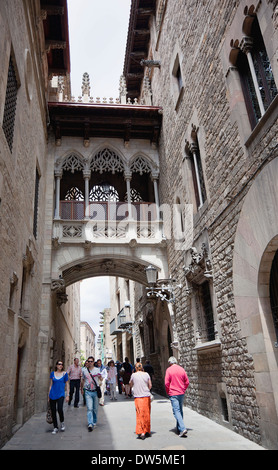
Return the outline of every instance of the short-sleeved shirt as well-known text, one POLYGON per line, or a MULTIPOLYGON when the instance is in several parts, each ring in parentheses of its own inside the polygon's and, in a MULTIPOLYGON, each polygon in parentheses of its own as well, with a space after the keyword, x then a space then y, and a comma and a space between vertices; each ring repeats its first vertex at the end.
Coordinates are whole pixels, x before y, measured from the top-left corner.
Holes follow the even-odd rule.
POLYGON ((133 394, 135 398, 149 397, 151 394, 148 385, 150 378, 149 374, 146 372, 137 372, 132 374, 130 379, 133 383, 133 394))
POLYGON ((87 390, 93 391, 96 390, 96 389, 95 381, 98 386, 99 385, 98 376, 101 373, 99 368, 94 367, 89 373, 87 368, 83 368, 82 371, 82 378, 83 378, 85 382, 84 384, 84 388, 87 390), (93 376, 94 380, 92 378, 93 376))
POLYGON ((76 380, 80 379, 82 374, 82 370, 80 366, 75 366, 77 365, 73 364, 68 368, 68 371, 67 371, 70 378, 70 380, 76 380))
POLYGON ((49 398, 53 400, 55 400, 65 396, 65 385, 68 380, 68 376, 67 372, 61 377, 56 379, 55 374, 53 370, 50 375, 50 379, 52 379, 52 386, 49 394, 49 398))

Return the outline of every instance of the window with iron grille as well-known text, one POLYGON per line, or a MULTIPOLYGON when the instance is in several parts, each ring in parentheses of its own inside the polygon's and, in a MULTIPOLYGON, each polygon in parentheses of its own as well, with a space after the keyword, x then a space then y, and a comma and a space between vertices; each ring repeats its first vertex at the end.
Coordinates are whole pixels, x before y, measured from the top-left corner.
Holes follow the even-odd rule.
POLYGON ((206 191, 204 175, 202 164, 200 151, 197 134, 195 126, 193 128, 194 137, 194 141, 188 146, 186 151, 191 164, 192 178, 195 196, 197 207, 198 209, 202 207, 207 198, 206 191))
POLYGON ((277 90, 269 58, 267 53, 257 17, 255 17, 252 26, 251 34, 250 38, 246 38, 249 40, 249 48, 247 48, 247 52, 239 52, 236 65, 239 71, 243 93, 252 130, 270 105, 277 94, 277 90), (253 64, 253 67, 255 72, 255 76, 252 75, 250 68, 250 60, 253 64), (249 51, 249 61, 247 58, 247 54, 249 51))
POLYGON ((201 291, 202 303, 204 315, 205 325, 206 331, 207 341, 213 341, 215 338, 215 334, 214 321, 212 304, 210 292, 210 286, 208 281, 205 281, 201 286, 201 291))
POLYGON ((33 233, 35 238, 37 238, 37 230, 38 212, 38 207, 39 189, 39 184, 40 176, 38 171, 36 168, 35 192, 34 205, 34 212, 33 229, 33 233))
POLYGON ((6 93, 4 111, 3 122, 2 127, 8 144, 11 152, 12 152, 14 133, 14 128, 16 109, 17 95, 18 85, 14 66, 12 57, 11 55, 9 63, 8 76, 6 93))

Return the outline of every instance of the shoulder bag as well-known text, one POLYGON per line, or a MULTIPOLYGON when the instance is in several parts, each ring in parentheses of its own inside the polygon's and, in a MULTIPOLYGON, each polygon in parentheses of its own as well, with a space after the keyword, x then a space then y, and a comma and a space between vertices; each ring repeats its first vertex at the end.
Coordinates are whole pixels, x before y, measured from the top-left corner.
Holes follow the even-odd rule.
POLYGON ((51 411, 50 407, 50 403, 48 401, 46 416, 46 421, 48 424, 52 424, 53 422, 52 414, 51 411))
POLYGON ((89 374, 90 374, 91 377, 94 382, 94 385, 95 383, 98 398, 101 398, 102 394, 100 387, 98 386, 94 378, 90 372, 89 369, 87 369, 89 374))

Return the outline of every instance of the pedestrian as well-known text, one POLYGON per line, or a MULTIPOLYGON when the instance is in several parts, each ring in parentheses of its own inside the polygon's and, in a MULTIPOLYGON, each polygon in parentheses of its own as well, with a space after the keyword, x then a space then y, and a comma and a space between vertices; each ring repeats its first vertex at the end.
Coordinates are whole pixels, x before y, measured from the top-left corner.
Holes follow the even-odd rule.
POLYGON ((101 375, 101 377, 99 377, 99 381, 100 387, 102 394, 100 399, 99 397, 99 404, 100 406, 104 406, 104 395, 106 388, 107 371, 106 367, 102 364, 102 360, 98 358, 97 363, 97 367, 99 368, 101 375))
POLYGON ((189 380, 185 371, 181 366, 177 364, 177 361, 175 357, 171 356, 168 360, 169 367, 167 368, 165 376, 165 384, 166 392, 170 399, 174 416, 176 420, 177 426, 177 430, 180 437, 185 437, 187 433, 187 430, 183 421, 183 407, 184 395, 187 388, 189 384, 189 380))
MULTIPOLYGON (((86 406, 86 403, 85 392, 84 390, 81 394, 83 395, 83 406, 86 406)), ((88 360, 85 360, 84 364, 82 368, 82 373, 83 371, 83 368, 87 368, 88 366, 88 360)), ((82 378, 82 374, 81 372, 81 380, 82 378)))
POLYGON ((126 356, 125 361, 122 365, 123 370, 124 368, 123 379, 123 383, 125 391, 126 397, 126 398, 131 397, 131 394, 130 379, 132 372, 132 367, 129 361, 128 356, 127 358, 126 356))
POLYGON ((107 382, 109 383, 110 393, 110 400, 117 400, 116 395, 116 389, 117 373, 117 369, 113 360, 111 360, 107 376, 107 382))
POLYGON ((136 363, 136 372, 131 375, 130 381, 130 385, 133 389, 133 394, 135 399, 136 419, 136 433, 139 438, 144 440, 146 436, 149 436, 151 432, 151 421, 150 417, 151 407, 151 395, 150 390, 152 386, 151 380, 149 374, 143 370, 143 367, 141 363, 136 363))
POLYGON ((149 373, 151 380, 152 382, 154 374, 154 370, 152 366, 151 365, 149 360, 146 360, 145 365, 143 367, 144 371, 148 373, 149 373))
POLYGON ((82 372, 81 387, 81 391, 85 390, 85 396, 87 409, 88 432, 92 432, 97 422, 98 409, 99 401, 97 393, 97 386, 99 386, 99 377, 102 377, 99 369, 95 367, 94 362, 94 357, 90 356, 87 361, 88 361, 88 368, 83 368, 82 372))
POLYGON ((50 382, 48 398, 50 405, 54 428, 52 434, 56 434, 58 432, 57 411, 59 416, 61 427, 61 431, 65 431, 64 415, 63 408, 64 401, 65 395, 65 386, 66 388, 66 402, 69 398, 69 393, 68 374, 64 370, 63 361, 57 361, 56 363, 55 370, 51 372, 50 377, 50 382))
POLYGON ((120 361, 118 360, 116 361, 117 375, 118 392, 120 394, 122 394, 122 384, 123 380, 120 373, 121 367, 122 367, 120 361))
POLYGON ((140 359, 138 356, 136 359, 136 362, 132 369, 132 372, 136 372, 136 364, 139 363, 140 363, 140 359))
POLYGON ((74 392, 75 394, 74 403, 74 407, 77 408, 79 407, 79 396, 80 386, 81 380, 82 370, 79 364, 79 360, 78 358, 74 358, 74 360, 73 364, 69 367, 67 372, 70 380, 70 392, 68 405, 70 406, 73 396, 74 392))

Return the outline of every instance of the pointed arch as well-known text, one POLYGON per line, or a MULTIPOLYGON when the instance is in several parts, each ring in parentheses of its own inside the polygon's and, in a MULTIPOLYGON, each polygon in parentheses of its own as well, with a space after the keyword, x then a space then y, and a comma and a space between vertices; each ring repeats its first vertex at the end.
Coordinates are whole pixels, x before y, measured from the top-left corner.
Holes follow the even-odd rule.
POLYGON ((58 158, 55 164, 56 170, 61 170, 70 171, 72 174, 76 171, 81 171, 85 169, 86 167, 86 159, 81 153, 74 149, 73 149, 69 151, 65 154, 65 155, 58 158))
POLYGON ((125 163, 123 159, 118 152, 110 148, 110 146, 106 146, 101 148, 91 157, 90 162, 90 170, 98 172, 101 174, 105 172, 111 172, 113 175, 117 172, 124 172, 125 168, 125 163))
POLYGON ((131 172, 137 172, 141 175, 144 173, 158 173, 158 167, 156 163, 148 156, 142 152, 139 152, 132 156, 130 160, 129 165, 131 172))

